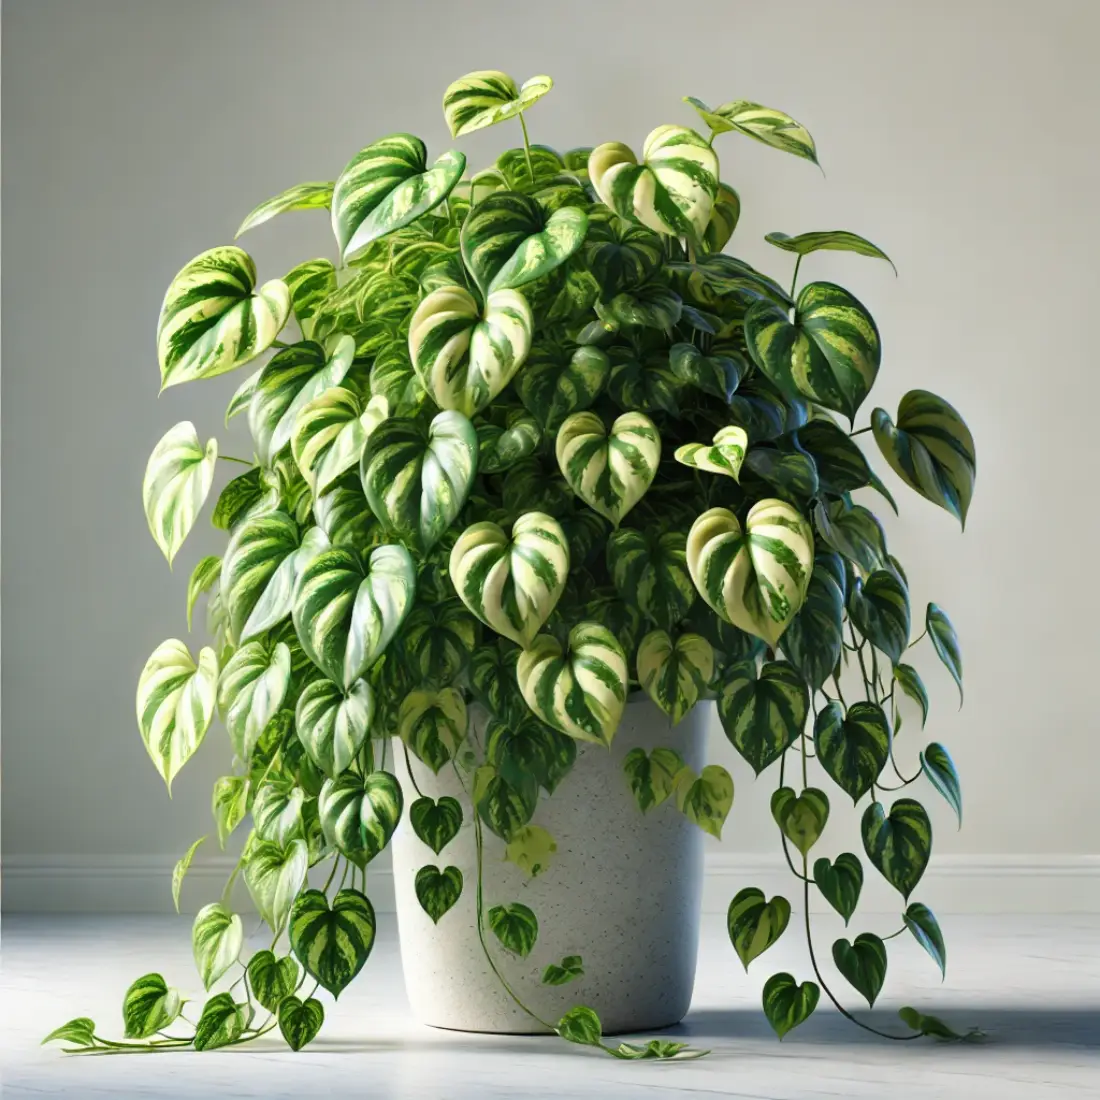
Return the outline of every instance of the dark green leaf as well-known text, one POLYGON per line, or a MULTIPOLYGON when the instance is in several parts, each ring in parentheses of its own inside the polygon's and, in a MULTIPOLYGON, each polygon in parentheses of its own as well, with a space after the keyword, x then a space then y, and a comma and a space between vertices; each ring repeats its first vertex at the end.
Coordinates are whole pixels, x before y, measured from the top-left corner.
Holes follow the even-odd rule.
POLYGON ((771 799, 771 810, 773 818, 787 838, 805 856, 821 836, 829 817, 829 803, 826 794, 817 788, 807 787, 798 795, 792 788, 784 786, 776 790, 771 799))
POLYGON ((848 594, 848 608, 853 624, 863 637, 889 657, 894 666, 899 663, 908 645, 910 628, 910 608, 907 588, 894 572, 886 569, 879 569, 872 572, 863 580, 856 578, 848 594))
POLYGON ((818 759, 827 773, 856 803, 872 787, 888 760, 890 744, 890 728, 885 714, 878 704, 866 701, 854 702, 845 713, 840 703, 832 701, 818 713, 815 724, 814 741, 818 759))
POLYGON ((293 993, 297 985, 299 974, 298 965, 290 955, 277 958, 271 950, 262 950, 253 955, 247 966, 248 979, 253 992, 262 1007, 272 1012, 277 1011, 282 1001, 293 993))
POLYGON ((157 973, 150 973, 133 982, 125 994, 123 1004, 124 1034, 127 1039, 147 1039, 171 1024, 179 1014, 181 1007, 181 1000, 178 992, 168 987, 163 977, 157 973))
POLYGON ((443 796, 437 801, 427 797, 418 797, 410 807, 409 818, 415 834, 438 855, 445 846, 457 836, 463 820, 461 804, 452 796, 443 796))
POLYGON ((952 758, 946 749, 940 743, 934 742, 928 745, 920 757, 923 771, 933 785, 943 796, 956 813, 960 829, 962 822, 962 797, 960 780, 952 758))
POLYGON ((420 868, 416 874, 414 887, 417 898, 422 908, 435 924, 456 904, 462 891, 463 879, 461 871, 456 866, 448 866, 442 869, 434 865, 427 865, 420 868))
POLYGON ((779 939, 788 925, 791 911, 790 903, 783 897, 778 895, 767 901, 763 892, 756 888, 750 887, 741 890, 731 901, 727 914, 727 928, 732 944, 746 971, 750 962, 761 954, 779 939))
POLYGON ((292 1050, 299 1051, 317 1036, 324 1021, 324 1011, 321 1002, 314 998, 310 998, 303 1002, 297 996, 289 996, 278 1007, 278 1023, 280 1031, 292 1050))
POLYGON ((937 964, 941 971, 941 977, 945 976, 946 962, 946 949, 941 930, 933 911, 921 903, 911 903, 903 915, 904 923, 917 941, 937 964))
POLYGON ((819 502, 813 509, 814 522, 817 532, 829 547, 864 570, 869 571, 881 568, 887 560, 886 537, 877 518, 867 509, 860 505, 849 506, 844 500, 837 500, 827 506, 819 502))
POLYGON ((676 750, 657 747, 648 755, 642 747, 636 747, 627 753, 623 761, 623 769, 638 807, 643 814, 664 802, 673 792, 676 778, 684 767, 684 762, 676 750))
POLYGON ((533 911, 521 903, 493 906, 488 913, 488 924, 502 945, 511 952, 521 957, 527 957, 533 948, 538 937, 538 921, 533 911))
POLYGON ((563 1015, 556 1026, 557 1033, 565 1040, 582 1045, 601 1046, 602 1038, 602 1028, 598 1015, 591 1008, 581 1005, 573 1008, 563 1015))
POLYGON ((814 460, 821 489, 826 492, 836 494, 850 492, 868 485, 871 479, 871 471, 861 449, 843 430, 828 419, 813 419, 793 433, 798 447, 814 460))
POLYGON ((937 653, 959 688, 961 705, 963 698, 962 669, 962 659, 958 639, 952 623, 944 611, 933 603, 928 603, 926 615, 926 625, 929 636, 937 653))
POLYGON ((932 836, 931 823, 923 806, 913 799, 903 798, 894 802, 888 817, 880 803, 874 801, 863 814, 861 829, 865 850, 871 861, 889 883, 907 899, 923 875, 931 852, 932 836))
POLYGON ((873 243, 855 233, 844 230, 804 232, 793 237, 781 232, 773 232, 766 235, 765 240, 778 248, 803 256, 819 250, 847 251, 874 258, 880 258, 886 260, 896 272, 896 267, 887 255, 873 243))
POLYGON ((970 1042, 981 1041, 986 1034, 977 1028, 971 1028, 965 1033, 957 1032, 937 1017, 921 1013, 912 1007, 903 1007, 898 1014, 902 1021, 908 1026, 924 1035, 945 1041, 958 1042, 970 1042))
POLYGON ((294 953, 307 971, 336 998, 353 979, 365 963, 374 944, 376 924, 374 909, 367 897, 358 891, 346 888, 338 892, 330 908, 327 898, 320 890, 310 889, 299 894, 292 909, 289 924, 289 938, 294 953))
POLYGON ((839 971, 857 991, 861 993, 872 1007, 880 992, 885 979, 887 964, 887 955, 884 943, 878 936, 870 933, 858 934, 853 944, 844 938, 837 939, 832 946, 833 959, 839 971))
POLYGON ((227 483, 218 498, 212 514, 212 523, 215 528, 226 531, 230 530, 256 505, 263 499, 268 490, 263 478, 263 470, 257 466, 227 483))
POLYGON ((479 815, 492 832, 506 841, 510 841, 515 832, 530 821, 537 807, 538 791, 537 781, 528 775, 514 785, 503 777, 493 765, 484 765, 475 772, 473 790, 473 796, 479 815))
POLYGON ((818 491, 818 477, 814 460, 806 454, 796 451, 785 452, 772 447, 753 447, 745 457, 745 467, 775 490, 779 496, 795 503, 802 503, 814 497, 818 491))
POLYGON ((816 860, 813 866, 813 877, 822 895, 844 919, 846 925, 856 909, 861 891, 864 877, 861 863, 857 856, 852 853, 846 852, 841 854, 831 864, 828 858, 823 857, 816 860))
POLYGON ((485 728, 485 748, 487 761, 494 766, 501 777, 515 789, 522 789, 533 779, 551 795, 567 773, 572 769, 577 753, 576 741, 531 715, 515 726, 491 718, 485 728))
POLYGON ((839 555, 820 550, 815 557, 814 568, 803 606, 788 625, 780 641, 784 654, 801 674, 813 691, 819 690, 833 673, 841 657, 843 644, 844 586, 844 569, 839 555))
POLYGON ((498 637, 494 642, 489 642, 475 649, 470 658, 469 671, 470 686, 476 700, 488 709, 494 716, 507 725, 517 726, 531 715, 519 689, 516 676, 516 668, 520 650, 514 643, 498 637))
POLYGON ((733 665, 726 673, 718 695, 718 712, 727 736, 736 749, 758 774, 782 755, 802 731, 809 709, 809 695, 802 678, 793 667, 785 662, 766 662, 757 676, 755 661, 733 665))
POLYGON ((199 1051, 209 1050, 224 1046, 238 1039, 248 1025, 252 1013, 249 1005, 235 1003, 230 992, 224 992, 215 995, 206 1001, 197 1024, 193 1044, 195 1049, 199 1051))
POLYGON ((682 381, 716 397, 728 403, 744 377, 751 371, 751 365, 739 354, 705 355, 691 343, 676 343, 669 350, 669 361, 672 372, 682 381))
POLYGON ((819 1001, 820 987, 810 980, 799 985, 790 973, 778 973, 769 978, 763 989, 763 1008, 769 1023, 781 1039, 790 1031, 805 1021, 814 1011, 819 1001))

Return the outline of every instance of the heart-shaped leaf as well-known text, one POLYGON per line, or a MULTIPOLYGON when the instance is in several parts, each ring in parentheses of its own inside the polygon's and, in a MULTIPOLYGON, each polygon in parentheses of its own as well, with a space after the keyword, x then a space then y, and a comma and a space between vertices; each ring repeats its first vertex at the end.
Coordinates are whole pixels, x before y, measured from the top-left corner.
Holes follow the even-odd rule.
POLYGON ((308 847, 305 839, 294 839, 284 848, 270 841, 262 841, 252 846, 244 867, 244 878, 250 894, 261 917, 277 935, 281 933, 290 912, 291 906, 305 881, 309 863, 308 847))
POLYGON ((602 1047, 602 1027, 598 1014, 592 1009, 583 1005, 578 1005, 568 1011, 558 1022, 555 1029, 560 1036, 567 1041, 582 1045, 602 1047))
POLYGON ((285 699, 291 678, 291 655, 288 646, 281 642, 273 646, 259 639, 245 644, 233 654, 220 674, 218 685, 218 708, 227 729, 234 752, 242 760, 248 759, 260 736, 285 699))
POLYGON ((573 766, 577 755, 577 743, 573 738, 562 733, 531 715, 524 704, 524 718, 514 724, 493 718, 487 723, 484 733, 486 758, 506 780, 518 786, 533 780, 551 795, 573 766))
POLYGON ((217 529, 231 532, 244 520, 265 512, 270 512, 279 507, 278 493, 268 482, 261 467, 256 466, 228 482, 221 491, 215 505, 211 519, 212 525, 217 529))
POLYGON ((623 762, 623 769, 639 809, 644 813, 661 804, 673 793, 676 779, 686 765, 676 750, 665 748, 655 748, 648 756, 643 748, 637 746, 627 754, 623 762))
POLYGON ((910 608, 907 588, 893 570, 879 568, 863 579, 856 577, 848 594, 848 608, 854 627, 870 642, 889 657, 893 665, 898 664, 908 645, 910 628, 910 608))
POLYGON ((534 322, 530 306, 520 291, 499 289, 486 296, 484 310, 465 287, 447 286, 431 291, 418 306, 409 323, 409 353, 418 378, 439 407, 472 416, 484 409, 508 384, 524 362, 531 347, 534 322))
POLYGON ((769 1023, 781 1039, 790 1031, 808 1019, 817 1006, 820 995, 820 987, 811 981, 798 984, 790 973, 778 973, 769 978, 764 986, 762 997, 764 1011, 769 1023))
POLYGON ((881 803, 873 802, 864 813, 861 823, 861 831, 866 854, 887 881, 907 899, 921 878, 929 860, 932 841, 932 827, 926 811, 920 803, 912 799, 902 798, 894 802, 888 817, 881 803))
POLYGON ((416 835, 438 855, 447 844, 457 836, 463 820, 463 813, 460 803, 451 796, 442 796, 438 801, 422 795, 410 805, 409 820, 416 835))
POLYGON ((250 988, 261 1006, 271 1012, 277 1012, 281 1003, 294 992, 298 982, 299 968, 293 957, 289 956, 277 957, 271 950, 263 950, 255 953, 249 961, 247 971, 250 988))
POLYGON ((822 540, 832 549, 867 572, 882 568, 889 561, 884 531, 875 515, 861 505, 848 506, 842 499, 827 505, 820 502, 814 507, 813 514, 815 527, 822 540))
POLYGON ((849 292, 831 283, 819 282, 806 284, 798 296, 793 322, 784 308, 763 300, 752 306, 745 317, 745 336, 750 353, 762 372, 786 395, 801 396, 852 419, 875 381, 881 360, 881 345, 876 324, 863 305, 849 292))
MULTIPOLYGON (((335 267, 328 259, 313 259, 297 265, 283 278, 289 289, 293 313, 304 337, 311 338, 313 329, 313 319, 320 305, 337 291, 337 277, 335 267)), ((227 422, 230 415, 227 411, 227 422)))
POLYGON ((319 529, 325 533, 333 547, 343 547, 362 552, 375 548, 386 540, 384 529, 374 516, 366 499, 358 470, 349 470, 338 478, 324 494, 313 501, 313 514, 319 529))
POLYGON ((477 435, 479 444, 478 469, 481 473, 501 473, 533 454, 541 441, 541 430, 533 417, 517 414, 519 410, 509 414, 509 426, 504 427, 494 424, 488 424, 477 427, 477 435))
POLYGON ((537 917, 531 909, 521 903, 493 906, 488 913, 488 924, 502 945, 509 951, 524 958, 529 955, 537 939, 539 928, 537 917))
POLYGON ((742 427, 731 425, 720 429, 715 435, 712 444, 690 443, 678 447, 674 456, 677 461, 688 467, 728 476, 737 481, 748 445, 748 436, 742 427))
POLYGON ((231 913, 221 903, 211 903, 200 909, 193 922, 192 935, 193 955, 205 989, 209 990, 214 984, 236 961, 243 945, 243 925, 240 916, 231 913))
POLYGON ((303 649, 313 662, 337 685, 348 690, 385 650, 407 614, 415 593, 416 571, 409 553, 403 547, 388 545, 373 550, 365 568, 358 554, 346 548, 333 548, 318 555, 303 569, 294 597, 293 622, 303 649))
POLYGON ((330 209, 334 186, 333 180, 324 182, 309 182, 296 185, 261 203, 248 214, 235 234, 235 238, 283 213, 301 210, 330 209))
POLYGON ((946 613, 934 603, 929 603, 926 612, 926 626, 928 634, 940 659, 955 681, 960 693, 960 706, 963 699, 962 670, 962 658, 958 638, 954 628, 946 613))
POLYGON ((350 766, 369 734, 375 713, 375 701, 370 685, 363 679, 356 680, 347 692, 328 679, 318 679, 307 685, 298 699, 295 722, 298 736, 313 762, 328 776, 334 778, 342 773, 350 766))
POLYGON ((651 420, 642 413, 626 413, 615 419, 609 433, 598 415, 582 411, 567 418, 558 431, 556 446, 557 462, 566 480, 578 496, 617 527, 623 518, 645 494, 655 476, 661 452, 660 434, 651 420))
POLYGON ((128 1039, 146 1039, 172 1024, 179 1015, 183 1003, 178 991, 167 986, 163 977, 157 973, 151 973, 139 978, 127 989, 123 1003, 124 1036, 128 1039))
POLYGON ((878 936, 870 933, 860 933, 851 944, 846 938, 837 939, 832 946, 833 959, 839 971, 846 979, 868 1002, 872 1008, 884 984, 887 966, 887 955, 884 943, 878 936))
POLYGON ((819 488, 815 464, 810 456, 797 451, 783 451, 769 445, 753 447, 746 456, 744 466, 757 479, 765 483, 782 498, 796 504, 804 504, 816 496, 819 488))
POLYGON ((457 594, 475 615, 493 629, 526 649, 555 607, 563 591, 569 570, 569 549, 563 530, 555 518, 540 512, 526 512, 514 522, 510 539, 497 524, 488 521, 472 524, 456 541, 450 555, 449 572, 457 594))
POLYGON ((610 362, 606 353, 596 347, 571 345, 559 342, 541 341, 533 346, 515 380, 516 391, 522 403, 536 417, 546 434, 556 433, 568 415, 587 409, 605 387, 610 374, 610 362))
POLYGON ((400 785, 393 776, 383 771, 376 771, 362 777, 348 771, 334 779, 326 779, 318 798, 318 809, 325 838, 349 858, 361 865, 376 857, 388 844, 401 816, 403 801, 400 785))
POLYGON ((197 666, 183 642, 171 638, 158 646, 146 663, 139 678, 137 693, 137 719, 142 738, 150 757, 170 792, 173 778, 200 746, 214 714, 218 668, 217 656, 210 647, 202 648, 197 666))
POLYGON ((921 903, 911 903, 903 915, 904 923, 917 941, 937 964, 941 971, 941 977, 945 976, 946 962, 946 949, 941 930, 933 911, 921 903))
POLYGON ((582 957, 577 955, 564 956, 559 964, 550 964, 544 969, 541 980, 544 985, 557 986, 566 984, 584 975, 582 957))
POLYGON ((297 996, 288 996, 278 1007, 278 1023, 280 1031, 289 1046, 295 1051, 300 1050, 315 1038, 324 1022, 324 1009, 320 1001, 312 997, 303 1002, 297 996))
POLYGON ((814 140, 805 127, 783 112, 748 101, 739 100, 725 103, 713 109, 694 97, 684 97, 684 101, 694 107, 715 134, 734 131, 772 147, 818 163, 814 140))
POLYGON ((814 742, 819 761, 829 775, 856 803, 873 785, 888 761, 891 736, 886 715, 878 704, 867 701, 854 702, 846 712, 839 702, 831 701, 817 715, 814 730, 814 742))
POLYGON ((843 917, 846 925, 856 909, 861 891, 864 877, 861 863, 856 855, 846 852, 841 854, 831 863, 829 859, 824 857, 817 859, 813 866, 813 878, 822 895, 837 912, 843 917))
POLYGON ((476 769, 473 782, 473 799, 480 817, 492 832, 507 842, 531 820, 538 803, 538 786, 533 777, 517 775, 507 780, 494 765, 488 764, 476 769))
POLYGON ((789 446, 810 456, 814 463, 820 487, 827 492, 838 494, 850 492, 868 485, 872 477, 871 470, 859 446, 840 428, 829 419, 817 418, 800 427, 792 436, 781 438, 778 442, 781 447, 789 446))
POLYGON ((148 462, 143 482, 143 503, 150 532, 171 566, 173 559, 193 526, 196 516, 209 494, 218 453, 217 440, 212 438, 203 450, 193 423, 185 420, 168 431, 156 445, 148 462))
POLYGON ((920 757, 922 770, 932 784, 942 795, 955 812, 960 828, 962 821, 962 797, 960 780, 953 761, 949 753, 941 744, 934 742, 928 745, 920 757))
POLYGON ((250 791, 250 783, 247 776, 223 776, 214 783, 212 797, 212 812, 218 832, 220 846, 224 849, 225 843, 247 814, 250 791))
MULTIPOLYGON (((431 604, 422 603, 415 607, 403 624, 400 642, 401 657, 408 672, 426 688, 438 688, 453 683, 465 668, 480 638, 480 625, 459 600, 451 597, 449 584, 446 590, 433 596, 431 604)), ((420 581, 422 600, 426 591, 426 570, 422 570, 420 581)), ((441 564, 446 562, 448 556, 443 553, 441 564)), ((441 567, 441 576, 447 576, 441 567)))
POLYGON ((914 389, 904 395, 899 405, 896 426, 885 409, 877 408, 872 413, 872 425, 876 443, 893 470, 914 490, 957 517, 964 527, 973 491, 976 471, 976 454, 973 438, 964 420, 950 404, 930 392, 914 389))
POLYGON ((728 771, 719 765, 706 765, 698 776, 686 765, 674 779, 674 793, 678 810, 689 820, 720 841, 722 828, 732 806, 734 798, 734 782, 728 771))
POLYGON ((449 85, 444 94, 443 105, 444 115, 452 136, 459 137, 518 115, 553 88, 553 80, 547 75, 533 76, 520 87, 507 73, 486 70, 469 73, 449 85))
POLYGON ((740 356, 714 354, 706 355, 691 343, 676 343, 669 350, 669 364, 672 371, 680 380, 716 397, 726 402, 730 400, 744 375, 748 372, 749 366, 740 356))
POLYGON ((305 836, 303 809, 305 794, 303 788, 296 785, 293 779, 270 775, 258 788, 252 807, 252 813, 256 834, 260 839, 272 842, 280 847, 286 847, 293 838, 305 836))
POLYGON ((704 243, 709 253, 720 253, 732 236, 740 217, 741 205, 739 196, 735 189, 726 183, 720 183, 718 191, 704 235, 704 243))
POLYGON ((618 142, 609 142, 594 148, 588 159, 589 179, 602 201, 624 219, 638 222, 657 233, 699 241, 704 234, 719 187, 717 158, 709 144, 696 132, 685 127, 666 125, 655 129, 646 137, 640 165, 630 147, 618 142))
POLYGON ((793 237, 783 232, 766 233, 765 240, 778 248, 795 254, 801 257, 820 250, 830 250, 850 252, 874 258, 880 258, 886 260, 896 272, 896 267, 887 255, 873 243, 855 233, 844 230, 833 230, 802 233, 793 237))
POLYGON ((725 673, 718 696, 718 713, 727 736, 732 744, 758 775, 784 753, 795 741, 803 730, 809 710, 810 700, 805 684, 794 668, 785 662, 766 662, 757 674, 755 660, 733 664, 725 673))
POLYGON ((301 892, 294 905, 289 922, 289 938, 294 953, 308 973, 336 998, 353 979, 365 963, 375 940, 376 922, 374 909, 367 897, 354 889, 343 889, 338 892, 330 909, 328 900, 321 891, 311 889, 301 892))
POLYGON ((390 408, 388 400, 382 396, 371 397, 365 404, 351 390, 338 386, 333 386, 301 408, 294 423, 291 444, 294 459, 315 496, 320 496, 347 470, 357 468, 368 439, 378 425, 389 416, 390 408))
POLYGON ((198 1051, 210 1050, 225 1046, 239 1039, 252 1019, 252 1007, 247 1003, 235 1003, 230 992, 224 992, 215 995, 207 1000, 195 1028, 193 1043, 194 1049, 198 1051))
POLYGON ((922 728, 926 722, 930 704, 928 694, 922 679, 916 669, 907 664, 901 663, 894 666, 894 680, 897 687, 920 706, 922 718, 922 728))
POLYGON ((257 357, 271 345, 283 327, 290 312, 290 293, 283 280, 271 280, 255 291, 256 270, 252 258, 238 247, 228 246, 210 249, 189 262, 174 278, 164 297, 157 329, 157 345, 162 391, 170 386, 231 371, 257 357))
MULTIPOLYGON (((672 416, 679 416, 681 399, 685 391, 685 386, 671 369, 666 353, 655 349, 648 353, 642 353, 629 346, 616 345, 607 350, 612 366, 607 387, 608 396, 624 412, 642 410, 653 413, 666 413, 672 416)), ((670 327, 675 321, 669 320, 667 326, 663 320, 651 327, 670 327)), ((648 325, 649 319, 637 322, 648 325)))
POLYGON ((608 628, 593 622, 581 622, 571 629, 565 650, 550 634, 540 634, 520 656, 517 665, 517 680, 527 705, 544 722, 579 740, 609 745, 619 724, 625 704, 628 681, 626 657, 621 644, 608 628))
POLYGON ((80 1017, 69 1021, 53 1031, 42 1040, 42 1045, 55 1041, 65 1042, 71 1046, 79 1048, 92 1048, 95 1044, 95 1022, 88 1017, 80 1017))
POLYGON ((784 786, 776 790, 771 799, 771 813, 783 833, 805 857, 820 837, 829 818, 829 803, 826 794, 817 788, 807 787, 798 795, 792 788, 784 786))
POLYGON ((622 528, 608 536, 606 554, 608 567, 615 585, 623 599, 636 604, 643 614, 664 630, 672 630, 684 619, 695 600, 696 593, 687 564, 685 535, 680 532, 647 533, 631 528, 622 528))
POLYGON ((788 925, 791 911, 790 903, 783 897, 778 895, 767 901, 762 891, 750 886, 738 892, 729 905, 727 916, 727 928, 732 944, 746 971, 750 962, 761 954, 779 939, 788 925))
POLYGON ((585 265, 599 284, 601 295, 605 300, 610 300, 620 293, 642 286, 657 271, 664 259, 664 248, 660 235, 641 225, 620 217, 611 210, 596 206, 589 215, 589 226, 584 248, 585 265))
POLYGON ((813 692, 819 690, 836 669, 843 650, 843 629, 845 576, 842 562, 838 555, 820 550, 815 556, 813 571, 802 608, 792 619, 781 639, 783 652, 804 678, 813 692))
POLYGON ((372 242, 414 221, 443 201, 461 178, 466 162, 465 156, 454 149, 443 154, 428 169, 426 147, 420 139, 406 133, 395 133, 374 142, 364 148, 349 162, 336 181, 332 199, 332 225, 341 254, 345 259, 365 248, 372 242))
POLYGON ((435 691, 414 691, 407 695, 401 703, 398 718, 398 731, 401 738, 414 754, 436 773, 453 758, 466 735, 468 722, 466 706, 461 691, 451 686, 435 691))
POLYGON ((674 726, 691 710, 710 684, 714 671, 714 652, 709 642, 698 634, 686 633, 679 635, 674 642, 665 630, 654 630, 645 636, 639 646, 636 658, 638 681, 649 696, 669 717, 674 726))
POLYGON ((449 866, 442 869, 434 865, 427 865, 417 870, 414 887, 416 895, 421 907, 435 924, 457 903, 463 887, 463 875, 457 867, 449 866))
POLYGON ((518 727, 530 714, 516 679, 516 668, 520 650, 502 638, 477 648, 470 657, 469 676, 471 690, 476 700, 507 726, 518 727))

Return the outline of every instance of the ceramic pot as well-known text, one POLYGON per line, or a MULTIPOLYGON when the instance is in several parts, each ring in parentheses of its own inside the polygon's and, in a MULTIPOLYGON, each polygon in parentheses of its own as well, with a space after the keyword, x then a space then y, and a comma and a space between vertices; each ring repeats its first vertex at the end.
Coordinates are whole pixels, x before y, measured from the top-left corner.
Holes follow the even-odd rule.
MULTIPOLYGON (((500 971, 516 992, 544 1020, 553 1022, 577 1003, 595 1008, 607 1034, 655 1029, 679 1022, 689 1009, 695 973, 702 888, 703 833, 678 812, 672 799, 641 815, 621 766, 631 748, 673 747, 697 773, 704 763, 706 733, 713 702, 699 704, 676 728, 646 696, 630 700, 610 750, 581 743, 575 766, 549 798, 543 793, 532 822, 550 831, 558 846, 547 867, 534 877, 504 859, 504 843, 484 827, 483 892, 485 914, 495 905, 521 902, 535 912, 539 926, 537 942, 527 959, 506 952, 485 922, 484 938, 500 971), (582 956, 584 976, 560 987, 541 984, 544 967, 569 955, 582 956)), ((392 846, 401 956, 408 996, 415 1015, 425 1024, 448 1029, 505 1033, 540 1033, 545 1030, 514 1004, 488 965, 477 934, 476 905, 477 866, 473 809, 453 767, 436 774, 412 757, 414 775, 422 793, 435 799, 449 794, 463 805, 461 832, 437 855, 415 835, 404 812, 392 846), (434 925, 417 900, 413 884, 418 869, 429 864, 458 867, 464 880, 459 902, 434 925)), ((417 798, 399 751, 395 767, 408 807, 417 798)))

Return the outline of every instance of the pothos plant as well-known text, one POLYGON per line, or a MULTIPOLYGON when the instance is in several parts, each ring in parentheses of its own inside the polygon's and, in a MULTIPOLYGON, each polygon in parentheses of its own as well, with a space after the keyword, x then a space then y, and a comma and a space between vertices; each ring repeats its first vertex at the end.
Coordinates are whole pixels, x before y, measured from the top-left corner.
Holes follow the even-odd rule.
MULTIPOLYGON (((212 642, 194 656, 181 639, 162 642, 140 673, 136 716, 147 751, 168 787, 219 715, 234 753, 234 771, 214 784, 213 813, 221 845, 248 819, 252 823, 222 898, 200 910, 193 927, 194 955, 208 999, 189 1017, 183 996, 156 973, 140 977, 124 995, 125 1042, 106 1040, 82 1017, 51 1034, 75 1051, 205 1049, 242 1043, 278 1028, 294 1050, 312 1041, 325 1017, 320 988, 335 999, 365 964, 376 934, 366 870, 387 845, 402 814, 438 859, 459 830, 464 810, 455 798, 405 800, 387 754, 411 753, 434 771, 453 766, 472 798, 479 856, 487 829, 517 864, 535 870, 553 845, 531 817, 573 765, 579 741, 610 745, 630 691, 640 687, 676 724, 702 699, 714 697, 727 738, 755 772, 777 774, 771 812, 804 908, 813 978, 777 973, 764 985, 763 1011, 780 1037, 811 1015, 822 991, 859 1026, 893 1038, 958 1037, 939 1020, 905 1008, 901 1036, 856 1018, 823 979, 811 937, 810 894, 816 890, 848 923, 865 879, 860 855, 809 859, 830 815, 830 794, 808 784, 809 757, 859 807, 865 859, 906 901, 901 921, 943 971, 945 944, 933 912, 913 897, 929 858, 933 828, 923 804, 908 794, 882 801, 923 776, 961 817, 960 780, 945 748, 931 742, 909 776, 894 761, 900 694, 928 713, 928 693, 907 654, 914 644, 906 576, 874 514, 852 494, 871 488, 896 507, 855 438, 868 432, 901 481, 965 522, 975 477, 975 445, 961 416, 941 398, 918 389, 854 426, 881 365, 880 332, 853 293, 828 281, 798 283, 802 263, 824 248, 888 259, 854 232, 769 233, 767 240, 794 262, 789 288, 724 251, 739 220, 740 196, 720 175, 715 137, 737 134, 817 163, 811 134, 787 114, 743 100, 712 108, 688 98, 705 126, 659 125, 636 153, 620 142, 562 152, 529 142, 524 113, 553 86, 543 75, 520 86, 502 72, 472 72, 447 88, 442 106, 454 137, 516 118, 524 141, 472 176, 457 148, 429 162, 424 142, 405 132, 381 137, 357 153, 334 181, 299 184, 247 215, 237 237, 286 212, 330 209, 337 257, 311 259, 260 285, 251 256, 235 245, 216 246, 186 264, 167 289, 156 334, 162 389, 231 372, 270 353, 230 397, 226 420, 246 415, 256 453, 250 462, 226 456, 183 421, 155 446, 142 490, 151 533, 171 565, 211 489, 219 460, 248 467, 221 489, 211 517, 229 545, 195 565, 187 590, 187 624, 204 593, 212 642), (244 931, 230 894, 239 874, 271 934, 271 946, 243 959, 244 931), (489 720, 474 730, 468 710, 476 701, 489 720)), ((665 801, 717 836, 734 799, 731 776, 716 764, 695 775, 672 747, 629 753, 623 777, 644 813, 665 801)), ((731 900, 728 933, 746 968, 787 930, 792 905, 750 886, 731 900)), ((870 1007, 886 978, 888 936, 865 931, 831 945, 836 968, 870 1007)), ((527 955, 538 935, 537 915, 518 903, 482 910, 479 863, 477 928, 484 947, 527 955)), ((596 1013, 580 1005, 551 1026, 563 1037, 627 1058, 684 1056, 683 1043, 604 1045, 596 1013)), ((427 863, 416 876, 416 896, 433 921, 443 920, 465 887, 458 868, 427 863)), ((960 648, 946 613, 930 603, 922 634, 962 689, 960 648)), ((584 975, 581 957, 548 966, 543 981, 560 984, 584 975)), ((180 885, 203 837, 178 862, 171 882, 178 907, 180 885)))

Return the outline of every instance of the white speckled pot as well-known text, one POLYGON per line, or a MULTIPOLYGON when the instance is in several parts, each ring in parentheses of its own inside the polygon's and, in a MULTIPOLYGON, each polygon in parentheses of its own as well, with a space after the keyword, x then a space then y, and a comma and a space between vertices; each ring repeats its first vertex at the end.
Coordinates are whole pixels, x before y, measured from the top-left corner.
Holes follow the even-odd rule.
MULTIPOLYGON (((575 767, 549 799, 543 795, 533 821, 551 832, 558 846, 548 868, 534 879, 503 858, 503 842, 485 829, 484 912, 496 904, 521 902, 534 910, 539 922, 538 942, 527 960, 509 955, 486 927, 487 942, 497 964, 520 997, 545 1020, 554 1021, 579 1002, 597 1010, 607 1034, 653 1029, 678 1023, 689 1009, 695 974, 702 885, 703 833, 678 813, 671 799, 643 816, 636 806, 621 766, 631 748, 673 747, 696 772, 703 767, 706 731, 713 703, 702 703, 675 728, 645 695, 629 702, 610 750, 581 744, 575 767), (558 988, 540 984, 543 968, 569 954, 583 956, 584 976, 558 988)), ((539 1033, 543 1030, 512 1002, 488 967, 476 931, 476 855, 472 808, 451 768, 435 776, 415 758, 412 763, 420 790, 434 798, 447 794, 460 800, 465 818, 459 834, 438 856, 417 838, 404 814, 392 844, 402 964, 412 1010, 424 1024, 450 1029, 506 1033, 539 1033), (434 926, 413 892, 416 870, 427 864, 459 867, 465 883, 458 903, 434 926)), ((399 752, 396 767, 408 806, 416 797, 399 752)))

